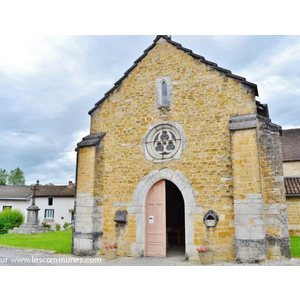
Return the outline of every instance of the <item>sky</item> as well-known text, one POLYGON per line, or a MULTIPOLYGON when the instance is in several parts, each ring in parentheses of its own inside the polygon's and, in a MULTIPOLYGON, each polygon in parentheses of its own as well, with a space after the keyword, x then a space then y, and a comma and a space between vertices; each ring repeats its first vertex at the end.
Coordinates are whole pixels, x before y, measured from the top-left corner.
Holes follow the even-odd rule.
MULTIPOLYGON (((87 112, 94 106, 134 62, 153 41, 157 35, 14 35, 2 37, 0 52, 0 137, 0 168, 9 171, 18 167, 24 171, 27 184, 33 184, 38 178, 42 184, 51 183, 65 186, 71 180, 75 183, 76 161, 76 154, 74 150, 78 142, 89 133, 90 117, 87 112)), ((299 113, 300 109, 300 36, 292 35, 172 35, 172 39, 187 48, 237 75, 243 76, 249 81, 257 84, 259 95, 256 99, 264 104, 268 104, 271 120, 285 129, 300 127, 299 113)))
MULTIPOLYGON (((254 0, 244 4, 239 0, 212 0, 208 1, 188 0, 181 2, 154 0, 140 4, 136 1, 62 0, 11 0, 1 2, 0 7, 0 169, 12 170, 18 167, 24 171, 27 185, 34 184, 38 178, 41 184, 52 183, 65 186, 69 180, 75 181, 76 159, 75 145, 89 132, 90 117, 87 113, 104 95, 153 41, 158 33, 171 34, 173 40, 236 74, 258 85, 258 101, 268 104, 272 121, 286 128, 300 127, 300 122, 297 117, 300 104, 299 93, 300 81, 299 66, 300 46, 298 1, 288 0, 283 2, 254 0)), ((216 272, 212 270, 214 278, 220 273, 219 290, 222 297, 231 279, 226 268, 216 272)), ((197 276, 182 276, 182 268, 178 274, 173 270, 165 275, 186 278, 189 285, 191 279, 199 280, 197 276)), ((209 296, 214 283, 207 275, 208 280, 203 283, 210 288, 200 290, 202 294, 209 296)), ((238 282, 241 287, 245 276, 259 276, 247 268, 238 282)), ((98 285, 99 277, 81 276, 90 285, 93 279, 98 285)), ((276 277, 276 272, 261 273, 262 279, 276 277)), ((77 296, 86 297, 87 290, 76 289, 77 296)), ((129 286, 123 277, 120 292, 129 286)), ((272 292, 286 297, 287 290, 272 292)), ((102 280, 110 277, 107 270, 102 280)), ((74 269, 72 269, 69 278, 74 278, 74 269)), ((23 298, 25 289, 19 289, 23 298)), ((287 280, 291 281, 291 276, 284 276, 287 280)), ((106 286, 114 281, 105 281, 106 286)), ((8 280, 6 285, 15 283, 8 280)), ((65 269, 63 273, 65 285, 65 269)), ((61 295, 62 289, 57 289, 61 295)))

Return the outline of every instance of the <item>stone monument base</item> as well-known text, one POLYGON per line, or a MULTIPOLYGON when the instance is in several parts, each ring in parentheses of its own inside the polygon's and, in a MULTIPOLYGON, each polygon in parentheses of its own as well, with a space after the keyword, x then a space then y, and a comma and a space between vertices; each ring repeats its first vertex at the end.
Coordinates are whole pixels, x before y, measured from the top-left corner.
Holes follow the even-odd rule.
POLYGON ((32 205, 27 208, 27 223, 22 225, 19 227, 12 229, 14 230, 9 231, 9 233, 28 234, 33 234, 38 233, 49 232, 51 228, 45 227, 43 226, 38 224, 38 212, 40 209, 33 203, 32 205))
POLYGON ((15 228, 14 229, 9 231, 9 233, 25 234, 29 234, 42 233, 51 231, 51 229, 50 228, 39 225, 25 224, 19 227, 15 228))

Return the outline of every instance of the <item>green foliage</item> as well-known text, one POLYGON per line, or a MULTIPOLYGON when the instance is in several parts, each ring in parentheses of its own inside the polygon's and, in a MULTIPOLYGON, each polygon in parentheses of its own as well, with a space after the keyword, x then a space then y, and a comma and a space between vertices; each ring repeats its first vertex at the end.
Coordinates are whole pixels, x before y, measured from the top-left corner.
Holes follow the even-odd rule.
POLYGON ((67 230, 65 231, 53 231, 45 233, 34 234, 30 235, 13 233, 0 235, 0 245, 12 247, 16 247, 29 249, 33 249, 54 251, 57 253, 67 254, 71 254, 72 248, 72 231, 67 230))
POLYGON ((40 224, 44 227, 50 228, 51 226, 51 225, 45 222, 43 222, 40 224))
POLYGON ((56 231, 60 231, 61 227, 62 226, 58 223, 55 223, 55 225, 56 231))
POLYGON ((7 177, 9 176, 6 170, 0 169, 0 185, 6 185, 7 181, 7 177))
POLYGON ((66 230, 70 230, 69 229, 73 230, 73 223, 72 222, 70 223, 66 222, 63 224, 63 228, 66 230))
POLYGON ((9 175, 8 178, 8 183, 12 185, 25 185, 25 177, 23 171, 19 168, 14 169, 16 170, 11 170, 9 175))
POLYGON ((292 236, 290 237, 291 247, 291 253, 292 257, 299 258, 300 258, 300 237, 298 236, 292 236))
POLYGON ((0 213, 0 234, 4 234, 8 232, 8 230, 15 228, 13 227, 18 227, 23 223, 25 218, 23 214, 23 213, 18 210, 5 209, 5 210, 0 213))

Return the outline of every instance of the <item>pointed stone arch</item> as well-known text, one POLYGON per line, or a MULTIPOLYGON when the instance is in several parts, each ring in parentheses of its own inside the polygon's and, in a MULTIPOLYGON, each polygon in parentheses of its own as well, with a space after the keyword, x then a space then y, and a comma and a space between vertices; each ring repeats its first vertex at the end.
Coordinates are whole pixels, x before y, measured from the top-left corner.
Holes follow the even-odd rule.
POLYGON ((145 234, 146 218, 145 214, 146 206, 146 201, 148 193, 153 185, 157 182, 163 179, 169 180, 177 186, 183 196, 185 216, 185 229, 186 257, 189 258, 195 257, 197 254, 194 242, 194 224, 193 224, 195 215, 201 215, 202 208, 196 205, 195 196, 192 186, 189 181, 181 172, 167 168, 159 170, 155 170, 143 177, 137 186, 134 192, 133 199, 132 211, 128 212, 136 215, 136 243, 133 243, 131 247, 131 251, 134 256, 144 256, 145 252, 145 234))

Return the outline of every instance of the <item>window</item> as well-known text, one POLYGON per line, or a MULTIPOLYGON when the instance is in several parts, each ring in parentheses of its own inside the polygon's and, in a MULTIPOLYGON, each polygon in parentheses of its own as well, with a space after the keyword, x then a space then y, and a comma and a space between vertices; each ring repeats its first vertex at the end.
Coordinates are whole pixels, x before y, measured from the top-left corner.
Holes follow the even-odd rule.
POLYGON ((48 198, 48 205, 51 206, 53 205, 53 198, 48 198))
POLYGON ((143 139, 143 150, 145 155, 147 159, 156 162, 161 161, 165 161, 180 158, 181 154, 185 147, 186 143, 183 130, 181 128, 178 123, 170 124, 172 123, 162 123, 150 128, 146 134, 143 139))
POLYGON ((163 107, 167 107, 168 105, 168 92, 167 85, 165 81, 163 81, 162 84, 162 105, 163 107))
POLYGON ((74 222, 75 218, 75 215, 73 210, 71 213, 71 222, 74 222))
POLYGON ((12 206, 3 206, 2 211, 6 210, 7 209, 12 209, 12 206))
POLYGON ((172 98, 172 86, 171 81, 169 77, 161 77, 163 78, 158 78, 156 81, 156 88, 155 92, 156 96, 156 107, 160 109, 165 108, 169 108, 171 105, 173 99, 172 98))
POLYGON ((54 219, 54 209, 45 209, 45 219, 54 219))

